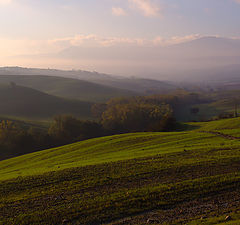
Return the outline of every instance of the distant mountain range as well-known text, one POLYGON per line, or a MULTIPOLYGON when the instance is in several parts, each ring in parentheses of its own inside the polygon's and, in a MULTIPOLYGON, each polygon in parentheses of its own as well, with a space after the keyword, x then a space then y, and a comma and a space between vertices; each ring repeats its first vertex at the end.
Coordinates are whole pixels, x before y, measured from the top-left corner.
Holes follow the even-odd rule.
POLYGON ((95 59, 101 60, 105 59, 110 60, 116 59, 137 60, 161 60, 167 58, 176 58, 181 59, 186 58, 219 57, 227 57, 240 56, 240 39, 235 39, 212 37, 204 37, 191 41, 179 44, 164 47, 158 46, 124 46, 118 47, 114 46, 106 47, 97 47, 93 48, 89 47, 71 47, 59 52, 58 56, 70 58, 95 59))
POLYGON ((84 60, 95 63, 97 68, 98 62, 108 62, 109 68, 113 68, 117 75, 118 73, 126 74, 133 73, 139 76, 146 78, 165 80, 175 80, 173 79, 181 80, 183 75, 194 70, 202 70, 231 65, 240 63, 240 39, 235 39, 215 37, 206 37, 179 44, 177 44, 165 47, 157 46, 124 46, 118 47, 114 46, 93 48, 89 47, 70 47, 60 52, 55 56, 62 59, 74 60, 77 64, 78 61, 84 60))
POLYGON ((144 92, 149 90, 149 83, 154 86, 153 89, 172 89, 172 82, 184 82, 188 81, 203 82, 208 82, 211 86, 211 82, 215 84, 218 79, 225 80, 232 82, 232 77, 238 77, 240 69, 240 39, 236 39, 215 37, 205 37, 179 44, 164 47, 160 46, 125 46, 93 47, 84 47, 74 46, 65 49, 56 54, 27 56, 36 63, 53 60, 58 65, 72 65, 76 68, 92 68, 88 70, 105 71, 110 74, 119 75, 113 76, 102 73, 79 70, 66 71, 45 69, 5 68, 0 69, 0 74, 7 75, 7 74, 60 76, 88 81, 103 85, 109 85, 116 88, 125 89, 144 92), (152 80, 157 80, 163 83, 152 82, 152 80), (125 78, 133 75, 134 79, 125 78))
POLYGON ((172 51, 175 55, 177 51, 182 52, 181 57, 188 56, 188 54, 192 56, 199 57, 225 57, 240 56, 240 39, 218 38, 220 37, 206 37, 202 38, 187 42, 167 47, 167 51, 172 51))

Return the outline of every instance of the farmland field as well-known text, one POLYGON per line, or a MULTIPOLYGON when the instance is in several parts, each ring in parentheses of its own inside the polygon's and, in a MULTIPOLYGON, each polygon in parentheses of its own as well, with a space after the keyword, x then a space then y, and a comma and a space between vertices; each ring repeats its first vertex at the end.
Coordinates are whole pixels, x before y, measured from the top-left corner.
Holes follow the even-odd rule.
POLYGON ((240 118, 209 122, 188 124, 194 129, 178 132, 152 133, 139 133, 118 135, 87 140, 69 145, 30 154, 0 162, 0 224, 239 224, 240 216, 240 140, 228 137, 240 137, 240 118))

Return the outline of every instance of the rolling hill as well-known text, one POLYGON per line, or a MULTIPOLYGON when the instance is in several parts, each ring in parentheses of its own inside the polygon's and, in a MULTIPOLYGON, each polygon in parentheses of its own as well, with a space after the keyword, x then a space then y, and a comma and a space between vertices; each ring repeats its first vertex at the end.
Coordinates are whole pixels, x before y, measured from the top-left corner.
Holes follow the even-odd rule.
POLYGON ((240 172, 240 144, 239 139, 226 132, 231 132, 233 126, 240 134, 239 118, 227 120, 189 124, 190 130, 181 132, 157 133, 141 133, 118 135, 88 140, 11 159, 0 162, 0 223, 5 224, 115 224, 238 224, 240 220, 240 172), (224 128, 225 134, 220 132, 219 128, 224 128))
POLYGON ((98 79, 91 81, 95 83, 107 85, 115 88, 119 88, 133 91, 138 94, 142 95, 155 94, 164 94, 172 92, 177 90, 180 87, 176 84, 172 84, 169 82, 150 79, 133 77, 134 78, 126 78, 98 79))
POLYGON ((64 99, 46 94, 42 92, 29 88, 13 84, 11 85, 6 85, 2 84, 0 87, 0 115, 8 117, 22 117, 28 119, 43 119, 50 118, 57 114, 72 114, 85 119, 91 117, 91 107, 92 103, 64 99))
POLYGON ((64 98, 79 100, 83 101, 102 102, 109 100, 111 98, 125 96, 131 96, 136 94, 132 91, 124 90, 123 89, 115 88, 104 85, 94 83, 82 80, 52 76, 30 75, 0 75, 0 83, 4 83, 7 84, 11 82, 15 82, 16 84, 35 89, 46 93, 52 95, 64 98))
MULTIPOLYGON (((63 97, 63 96, 85 99, 88 97, 87 95, 98 97, 107 98, 114 96, 118 97, 122 95, 124 96, 136 94, 134 92, 142 94, 146 94, 152 91, 160 93, 164 93, 178 89, 178 86, 165 81, 154 80, 145 78, 113 76, 99 73, 77 70, 79 71, 68 71, 48 69, 20 68, 22 67, 0 67, 0 82, 8 82, 13 81, 21 85, 33 88, 63 97), (75 93, 71 90, 75 90, 75 93)), ((92 97, 90 100, 93 101, 92 97)))
POLYGON ((111 76, 110 75, 94 72, 85 71, 81 70, 69 70, 69 71, 53 69, 48 69, 32 68, 16 67, 18 66, 14 67, 0 67, 0 75, 35 75, 50 76, 54 76, 72 78, 76 78, 80 80, 84 80, 104 79, 111 78, 111 76))

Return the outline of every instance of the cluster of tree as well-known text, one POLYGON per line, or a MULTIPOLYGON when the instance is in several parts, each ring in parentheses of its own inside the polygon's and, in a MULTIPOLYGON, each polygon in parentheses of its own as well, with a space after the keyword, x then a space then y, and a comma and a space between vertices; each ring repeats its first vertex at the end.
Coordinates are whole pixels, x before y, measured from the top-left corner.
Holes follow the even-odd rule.
MULTIPOLYGON (((9 121, 4 121, 0 122, 0 158, 19 155, 39 150, 71 143, 82 140, 113 134, 132 132, 141 132, 170 131, 175 129, 177 124, 174 115, 174 110, 178 107, 187 104, 199 102, 199 96, 195 94, 187 94, 185 93, 181 95, 158 95, 141 97, 121 98, 111 100, 105 104, 95 104, 92 109, 94 115, 98 118, 98 122, 88 121, 83 121, 73 117, 74 116, 63 115, 55 117, 49 129, 43 130, 31 127, 27 129, 17 125, 9 121)), ((197 113, 197 109, 192 109, 192 113, 197 113)))
MULTIPOLYGON (((209 98, 207 98, 196 93, 192 93, 184 91, 183 91, 171 94, 156 95, 146 96, 142 96, 127 98, 119 98, 113 99, 108 102, 105 104, 95 104, 92 108, 92 114, 97 118, 102 118, 103 113, 110 107, 117 104, 120 105, 132 104, 136 104, 156 106, 162 107, 164 105, 168 105, 168 106, 171 110, 172 115, 176 115, 177 114, 179 109, 183 107, 209 102, 209 98)), ((198 109, 193 109, 192 113, 199 113, 195 111, 198 109)))
POLYGON ((82 121, 71 116, 56 116, 48 131, 48 135, 53 142, 59 144, 64 144, 86 139, 113 134, 133 132, 160 131, 169 131, 175 129, 176 121, 173 115, 173 111, 170 105, 162 102, 143 101, 140 97, 138 98, 120 98, 111 100, 105 104, 96 104, 93 108, 93 112, 98 119, 98 122, 88 121, 82 121))
POLYGON ((10 156, 13 156, 25 154, 30 152, 39 150, 44 148, 51 147, 51 142, 48 135, 44 132, 41 130, 31 127, 27 129, 20 126, 19 125, 7 120, 4 120, 0 122, 0 148, 1 150, 0 155, 0 159, 6 158, 10 156))
POLYGON ((103 136, 105 133, 101 124, 96 122, 90 121, 83 121, 76 118, 72 116, 66 115, 60 115, 55 117, 53 122, 51 126, 49 127, 48 134, 51 139, 54 143, 61 144, 65 144, 73 142, 87 139, 96 137, 103 136))
POLYGON ((100 136, 104 135, 102 127, 99 123, 88 121, 82 121, 75 118, 71 116, 65 115, 60 116, 56 116, 53 122, 49 128, 45 130, 32 127, 27 128, 19 125, 11 121, 6 120, 0 121, 0 160, 3 159, 28 153, 53 147, 71 143, 78 141, 100 136))
MULTIPOLYGON (((92 114, 101 121, 101 123, 105 129, 113 132, 111 133, 122 132, 149 131, 166 131, 175 129, 176 123, 174 117, 178 115, 178 111, 184 107, 207 102, 210 100, 198 94, 194 93, 190 93, 185 91, 181 91, 174 94, 156 95, 146 96, 142 96, 127 98, 116 98, 111 100, 104 104, 95 104, 92 108, 92 114)), ((192 108, 191 113, 197 114, 199 110, 198 108, 192 108)))
POLYGON ((146 103, 136 102, 128 103, 114 102, 110 102, 107 106, 105 111, 101 114, 101 123, 104 129, 112 133, 140 132, 151 131, 165 131, 169 130, 174 129, 176 122, 173 116, 172 111, 170 106, 166 104, 157 105, 146 103))

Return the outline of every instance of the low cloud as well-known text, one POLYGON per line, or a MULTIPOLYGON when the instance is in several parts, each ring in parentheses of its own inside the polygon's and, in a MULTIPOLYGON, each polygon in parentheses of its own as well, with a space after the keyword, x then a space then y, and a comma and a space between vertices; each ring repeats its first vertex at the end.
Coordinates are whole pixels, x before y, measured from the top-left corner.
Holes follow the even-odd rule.
POLYGON ((154 44, 158 46, 167 46, 171 45, 178 44, 194 40, 204 37, 198 34, 191 34, 193 35, 181 36, 176 36, 169 38, 156 37, 153 41, 154 44))
POLYGON ((93 35, 77 35, 73 37, 63 38, 51 40, 48 42, 52 45, 56 45, 64 47, 76 46, 85 47, 100 47, 121 46, 136 46, 134 47, 141 46, 149 47, 158 46, 162 46, 162 47, 171 45, 178 44, 190 41, 195 40, 204 36, 202 36, 198 34, 194 34, 183 36, 175 36, 167 38, 162 37, 158 36, 152 39, 139 38, 135 38, 113 37, 103 37, 96 35, 91 34, 93 35))
MULTIPOLYGON (((159 36, 152 39, 138 38, 116 37, 103 37, 96 35, 92 34, 90 35, 78 35, 70 37, 63 38, 59 38, 47 40, 34 40, 24 39, 20 40, 0 39, 0 56, 26 55, 27 54, 40 54, 57 53, 65 49, 72 47, 94 48, 111 47, 126 47, 131 46, 136 47, 163 47, 186 42, 198 39, 204 36, 198 34, 194 34, 185 36, 177 36, 166 38, 159 36)), ((232 38, 235 39, 240 39, 238 38, 232 38)))
POLYGON ((238 3, 239 4, 240 4, 240 0, 234 0, 234 2, 238 3))
POLYGON ((97 47, 101 47, 120 46, 124 46, 128 45, 135 46, 143 45, 147 43, 147 40, 139 38, 131 38, 111 37, 103 37, 95 35, 91 34, 93 35, 77 35, 73 37, 62 38, 58 39, 50 40, 49 43, 53 44, 51 45, 56 45, 64 47, 76 46, 85 47, 90 47, 92 48, 97 47))
POLYGON ((123 8, 117 7, 113 7, 112 10, 112 15, 117 16, 125 16, 127 14, 123 8))
POLYGON ((154 3, 150 0, 128 0, 131 7, 137 10, 141 13, 146 17, 157 17, 162 15, 162 9, 159 5, 154 3))

